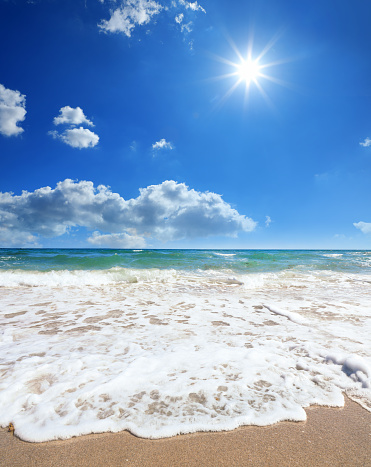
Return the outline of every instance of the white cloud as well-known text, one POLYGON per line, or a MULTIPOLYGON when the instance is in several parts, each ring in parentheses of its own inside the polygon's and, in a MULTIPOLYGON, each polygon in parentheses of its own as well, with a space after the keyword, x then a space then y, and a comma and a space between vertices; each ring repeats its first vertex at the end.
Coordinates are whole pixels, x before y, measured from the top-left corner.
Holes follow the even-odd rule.
POLYGON ((155 150, 166 149, 170 150, 174 149, 174 148, 172 144, 173 143, 167 142, 164 138, 159 141, 152 144, 152 149, 155 150))
POLYGON ((24 121, 26 113, 25 106, 25 95, 22 95, 20 92, 5 88, 1 83, 0 86, 0 133, 6 136, 14 136, 18 135, 24 131, 21 127, 17 126, 18 123, 24 121))
POLYGON ((80 107, 73 108, 69 106, 65 106, 60 109, 60 115, 54 118, 53 122, 56 125, 64 124, 75 125, 85 124, 90 126, 94 126, 93 122, 87 119, 83 111, 80 107))
POLYGON ((104 31, 113 33, 116 32, 121 32, 130 38, 132 31, 136 25, 141 25, 149 23, 153 16, 159 14, 163 7, 163 6, 153 0, 127 0, 122 2, 121 6, 113 11, 111 11, 111 16, 109 20, 102 20, 98 26, 104 31))
MULTIPOLYGON (((192 32, 192 25, 193 23, 191 21, 187 23, 181 25, 181 32, 184 33, 188 33, 192 32)), ((192 47, 191 48, 192 50, 192 47)))
POLYGON ((181 24, 184 18, 184 14, 182 13, 180 14, 175 17, 175 21, 179 24, 181 24))
POLYGON ((362 231, 362 233, 367 234, 371 234, 371 223, 361 222, 363 221, 357 223, 353 223, 354 226, 358 229, 362 231))
POLYGON ((80 148, 78 149, 93 147, 97 145, 99 141, 99 136, 93 132, 80 126, 79 128, 74 127, 77 125, 84 124, 94 126, 93 122, 88 119, 84 114, 83 110, 79 107, 73 108, 69 106, 65 106, 60 109, 60 113, 53 121, 55 125, 66 124, 70 127, 61 133, 55 130, 48 133, 56 139, 59 139, 68 145, 74 148, 80 148))
POLYGON ((371 139, 367 137, 364 141, 365 142, 360 142, 359 144, 364 147, 368 147, 371 146, 371 139))
POLYGON ((206 10, 200 5, 199 5, 197 1, 193 2, 189 2, 184 0, 180 0, 179 3, 185 7, 186 9, 190 9, 194 11, 201 11, 205 13, 206 13, 206 10))
MULTIPOLYGON (((196 1, 192 2, 181 0, 164 3, 153 0, 115 0, 116 8, 110 11, 110 18, 102 20, 98 25, 100 29, 107 33, 122 33, 131 38, 132 33, 136 26, 146 25, 155 20, 157 16, 162 13, 166 13, 171 9, 175 10, 175 19, 176 23, 181 24, 185 18, 184 11, 188 12, 188 16, 199 11, 206 13, 205 9, 196 1)), ((190 20, 186 25, 182 25, 181 32, 190 32, 192 23, 190 20)))
POLYGON ((265 224, 267 228, 268 226, 269 228, 269 224, 270 225, 272 221, 270 217, 271 216, 266 216, 265 224))
POLYGON ((248 232, 254 230, 256 223, 252 219, 240 214, 222 199, 220 195, 209 192, 198 192, 189 188, 183 183, 168 181, 141 189, 138 197, 126 200, 117 193, 113 193, 108 186, 100 185, 96 189, 91 181, 75 181, 67 179, 58 183, 56 188, 44 187, 31 192, 24 191, 17 196, 10 192, 0 193, 0 224, 2 228, 2 239, 11 238, 12 235, 37 235, 47 237, 55 237, 65 234, 71 227, 80 226, 92 230, 117 234, 128 234, 110 238, 99 234, 93 234, 90 241, 97 244, 104 241, 130 242, 128 235, 139 242, 145 240, 141 237, 154 238, 165 241, 187 238, 207 237, 213 235, 236 236, 241 231, 248 232))
POLYGON ((0 227, 0 244, 4 247, 17 247, 21 246, 28 247, 33 247, 38 246, 37 237, 27 232, 15 232, 6 228, 0 227))
POLYGON ((97 246, 104 246, 112 248, 125 248, 129 249, 136 248, 146 248, 146 241, 143 237, 132 235, 126 233, 110 234, 101 234, 96 231, 87 239, 90 244, 97 246))
POLYGON ((82 127, 65 130, 63 133, 59 133, 56 131, 50 131, 49 133, 53 138, 62 140, 63 142, 72 147, 81 149, 84 148, 94 147, 98 144, 99 140, 99 136, 93 132, 88 129, 85 129, 82 127))

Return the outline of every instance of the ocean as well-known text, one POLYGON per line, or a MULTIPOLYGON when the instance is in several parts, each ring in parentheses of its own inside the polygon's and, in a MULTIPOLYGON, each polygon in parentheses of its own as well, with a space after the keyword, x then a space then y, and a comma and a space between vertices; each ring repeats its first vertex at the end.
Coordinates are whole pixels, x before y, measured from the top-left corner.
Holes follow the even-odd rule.
POLYGON ((302 421, 306 419, 305 408, 312 405, 343 407, 345 394, 371 412, 371 251, 191 250, 33 249, 0 249, 0 426, 14 423, 16 435, 24 440, 34 442, 68 438, 90 433, 128 431, 144 438, 161 438, 189 432, 230 430, 243 425, 269 425, 284 420, 302 421))

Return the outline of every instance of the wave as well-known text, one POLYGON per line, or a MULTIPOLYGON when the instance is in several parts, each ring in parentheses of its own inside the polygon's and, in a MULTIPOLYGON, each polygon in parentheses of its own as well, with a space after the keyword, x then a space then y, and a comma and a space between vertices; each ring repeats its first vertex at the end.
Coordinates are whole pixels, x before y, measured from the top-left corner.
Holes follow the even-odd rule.
POLYGON ((237 255, 234 253, 228 253, 230 254, 224 253, 220 253, 214 252, 214 255, 226 257, 232 257, 237 255))
POLYGON ((74 270, 30 271, 18 269, 8 270, 0 270, 0 287, 78 287, 91 286, 102 287, 116 284, 153 283, 177 283, 180 287, 184 287, 237 286, 241 286, 247 289, 284 289, 289 287, 314 288, 320 284, 337 283, 341 285, 370 281, 370 276, 366 274, 352 275, 342 271, 320 270, 290 269, 274 272, 237 272, 232 269, 222 268, 205 268, 194 270, 187 270, 148 268, 130 268, 114 267, 109 269, 87 270, 74 270))
POLYGON ((168 281, 174 278, 177 273, 173 270, 143 269, 132 269, 115 267, 107 270, 56 270, 44 272, 38 271, 10 270, 12 271, 0 271, 0 287, 23 287, 50 286, 54 287, 75 286, 101 286, 119 283, 154 282, 161 282, 168 281))

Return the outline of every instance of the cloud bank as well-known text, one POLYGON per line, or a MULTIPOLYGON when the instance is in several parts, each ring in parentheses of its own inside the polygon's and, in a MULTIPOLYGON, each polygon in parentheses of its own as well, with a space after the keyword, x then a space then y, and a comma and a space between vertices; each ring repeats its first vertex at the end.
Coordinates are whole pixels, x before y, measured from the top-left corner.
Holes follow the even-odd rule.
POLYGON ((367 234, 371 234, 371 223, 361 222, 363 221, 357 223, 353 223, 354 227, 355 227, 360 230, 361 230, 362 233, 367 234))
POLYGON ((132 247, 144 247, 147 239, 156 239, 164 242, 174 240, 214 236, 237 236, 239 231, 251 232, 257 224, 252 219, 240 214, 222 199, 220 195, 209 192, 198 192, 181 183, 170 180, 157 185, 153 185, 140 189, 139 197, 126 200, 117 193, 113 193, 108 186, 99 185, 96 189, 92 181, 75 181, 67 179, 58 183, 56 188, 44 187, 31 192, 26 191, 17 196, 10 192, 0 193, 0 242, 4 245, 20 245, 22 239, 29 241, 35 236, 53 238, 65 234, 72 227, 82 226, 94 232, 87 241, 94 245, 132 245, 132 247))
POLYGON ((22 95, 20 92, 5 88, 1 83, 0 86, 0 134, 7 136, 16 136, 20 134, 25 130, 17 125, 18 123, 24 121, 26 113, 25 106, 25 95, 22 95))
POLYGON ((95 246, 115 248, 124 248, 128 249, 137 248, 142 248, 146 247, 146 240, 142 237, 134 235, 130 235, 126 233, 114 234, 101 234, 96 231, 87 239, 89 243, 95 246))

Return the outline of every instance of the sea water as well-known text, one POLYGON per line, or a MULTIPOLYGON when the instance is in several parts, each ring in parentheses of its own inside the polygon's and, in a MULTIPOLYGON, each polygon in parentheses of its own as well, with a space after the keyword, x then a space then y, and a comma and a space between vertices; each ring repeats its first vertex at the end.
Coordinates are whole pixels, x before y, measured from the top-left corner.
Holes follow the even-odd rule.
POLYGON ((157 438, 198 431, 230 430, 242 425, 268 425, 283 420, 306 420, 304 408, 314 404, 341 407, 346 395, 371 411, 371 251, 135 250, 1 249, 0 255, 0 423, 3 427, 13 422, 17 436, 25 440, 37 442, 91 433, 127 430, 140 437, 157 438))

